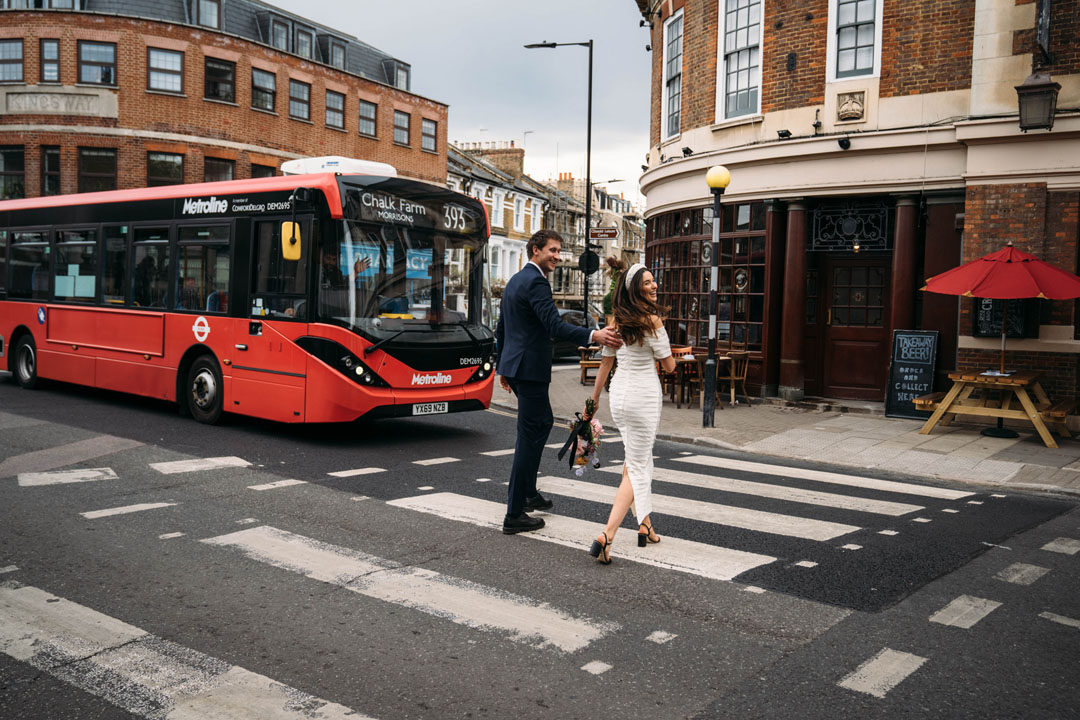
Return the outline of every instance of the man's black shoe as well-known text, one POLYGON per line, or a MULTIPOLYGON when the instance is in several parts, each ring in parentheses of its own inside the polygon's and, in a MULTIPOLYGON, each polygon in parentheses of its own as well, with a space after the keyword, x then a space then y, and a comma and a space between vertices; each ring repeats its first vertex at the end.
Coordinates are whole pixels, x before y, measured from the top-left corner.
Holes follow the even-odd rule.
POLYGON ((503 534, 513 534, 541 529, 545 524, 544 519, 531 517, 524 512, 516 517, 505 515, 502 530, 503 534))
POLYGON ((540 510, 550 510, 553 506, 553 502, 545 498, 538 493, 535 496, 526 498, 524 502, 524 510, 528 512, 540 510))

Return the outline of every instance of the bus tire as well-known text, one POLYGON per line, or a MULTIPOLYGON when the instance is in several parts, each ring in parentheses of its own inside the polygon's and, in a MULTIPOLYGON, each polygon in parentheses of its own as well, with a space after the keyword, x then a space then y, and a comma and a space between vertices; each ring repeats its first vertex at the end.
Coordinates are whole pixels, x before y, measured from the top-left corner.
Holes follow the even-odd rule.
POLYGON ((219 421, 223 412, 223 393, 222 374, 216 361, 211 355, 202 355, 193 362, 189 370, 185 387, 188 408, 193 418, 201 423, 215 424, 219 421))
POLYGON ((24 389, 34 389, 38 383, 38 377, 36 367, 36 348, 32 336, 27 335, 20 338, 15 345, 13 355, 13 364, 12 371, 17 384, 24 389))

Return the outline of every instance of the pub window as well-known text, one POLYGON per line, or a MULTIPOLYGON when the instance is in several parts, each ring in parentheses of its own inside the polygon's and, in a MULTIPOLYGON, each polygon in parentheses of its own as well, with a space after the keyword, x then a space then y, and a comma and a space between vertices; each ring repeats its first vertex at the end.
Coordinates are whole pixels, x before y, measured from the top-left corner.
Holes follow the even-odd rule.
POLYGON ((116 44, 86 41, 78 41, 78 78, 80 83, 106 85, 113 86, 117 84, 116 44))
POLYGON ((437 122, 426 118, 422 120, 422 130, 421 149, 435 153, 437 145, 437 122))
POLYGON ((289 30, 287 25, 283 22, 276 20, 272 20, 271 43, 274 47, 287 52, 289 49, 289 30))
POLYGON ((60 177, 61 173, 60 160, 60 146, 42 146, 41 150, 42 156, 42 196, 61 195, 60 177))
POLYGON ((214 226, 183 226, 178 229, 177 289, 176 308, 201 312, 227 312, 230 269, 230 226, 214 226))
POLYGON ((411 118, 410 114, 396 110, 394 112, 394 142, 400 144, 405 145, 409 145, 410 122, 411 118))
POLYGON ((234 179, 234 161, 226 159, 207 157, 204 160, 204 182, 228 181, 234 179))
POLYGON ((107 305, 123 305, 126 301, 125 282, 128 251, 127 238, 128 230, 127 226, 104 226, 102 231, 104 243, 102 282, 103 302, 107 305))
POLYGON ((54 287, 54 299, 61 300, 92 302, 96 296, 96 283, 98 268, 96 230, 81 230, 77 231, 57 231, 56 255, 54 265, 56 274, 53 279, 54 287))
POLYGON ((0 199, 12 199, 25 197, 25 155, 23 146, 0 146, 0 199))
POLYGON ((59 41, 56 39, 42 39, 40 42, 40 81, 43 83, 56 83, 60 81, 59 70, 59 41))
POLYGON ((156 152, 148 152, 147 157, 147 187, 180 184, 184 183, 183 166, 183 154, 156 152))
POLYGON ((680 131, 681 82, 683 50, 682 46, 683 30, 683 15, 681 11, 664 26, 664 56, 663 60, 664 84, 663 134, 665 138, 677 135, 680 131))
POLYGON ((49 257, 50 249, 47 235, 43 232, 12 231, 10 237, 11 242, 10 249, 11 281, 8 291, 8 298, 44 300, 49 299, 49 257))
POLYGON ((198 16, 197 21, 200 25, 216 29, 220 27, 220 0, 197 0, 198 16))
POLYGON ((371 137, 376 137, 377 133, 376 117, 377 109, 377 105, 368 101, 359 100, 359 134, 371 137))
POLYGON ((235 77, 236 63, 211 57, 206 57, 204 72, 204 98, 231 103, 235 102, 235 77))
POLYGON ((0 40, 0 82, 13 82, 18 83, 23 81, 23 40, 0 40))
POLYGON ((314 35, 311 31, 298 28, 296 29, 295 48, 296 54, 309 59, 313 57, 314 41, 314 35))
POLYGON ((179 51, 167 50, 156 48, 148 48, 147 88, 151 90, 174 93, 183 93, 183 80, 184 53, 179 51))
POLYGON ((275 108, 276 94, 276 76, 272 73, 256 68, 252 68, 252 108, 273 112, 275 108))
POLYGON ((85 192, 112 190, 117 189, 117 150, 110 148, 79 148, 78 181, 78 192, 85 192))
POLYGON ((723 18, 724 66, 725 87, 724 92, 724 116, 730 118, 757 112, 760 80, 761 0, 726 0, 726 11, 723 18))
POLYGON ((134 229, 133 257, 134 265, 132 276, 132 304, 137 307, 152 308, 165 308, 166 304, 169 279, 169 228, 144 227, 134 229))
POLYGON ((275 168, 271 166, 256 164, 252 163, 250 173, 252 178, 256 178, 275 177, 275 168))
POLYGON ((878 7, 880 0, 835 0, 832 16, 835 26, 835 34, 831 38, 835 54, 835 77, 840 78, 875 74, 877 53, 876 42, 878 7))
POLYGON ((334 68, 344 69, 346 65, 346 49, 343 44, 335 42, 330 42, 330 63, 334 68))
POLYGON ((306 120, 310 120, 310 92, 311 88, 310 84, 290 79, 289 90, 289 116, 295 119, 306 120))
POLYGON ((344 129, 344 116, 345 96, 343 94, 329 90, 326 91, 325 114, 325 119, 326 125, 335 128, 344 129))

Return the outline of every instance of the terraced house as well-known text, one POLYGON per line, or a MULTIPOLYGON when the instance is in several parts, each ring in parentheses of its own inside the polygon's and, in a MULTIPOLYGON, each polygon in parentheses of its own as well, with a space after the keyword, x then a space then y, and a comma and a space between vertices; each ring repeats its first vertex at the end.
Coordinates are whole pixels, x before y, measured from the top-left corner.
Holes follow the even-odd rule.
POLYGON ((883 400, 893 329, 937 330, 937 389, 946 389, 948 369, 996 367, 1003 313, 1008 313, 1008 365, 1040 370, 1052 396, 1075 397, 1080 383, 1080 315, 1075 301, 992 301, 922 293, 924 279, 1005 246, 1007 241, 1070 272, 1077 273, 1080 191, 1080 4, 1045 0, 636 0, 644 24, 651 24, 652 75, 651 146, 641 184, 647 199, 647 259, 659 273, 664 303, 672 307, 671 340, 701 348, 707 344, 709 250, 713 223, 706 171, 718 163, 731 170, 720 222, 718 340, 720 348, 745 348, 751 352, 750 381, 763 395, 883 400))
POLYGON ((273 175, 283 161, 302 156, 341 155, 391 163, 403 176, 445 184, 447 105, 411 93, 411 66, 347 34, 255 0, 0 0, 0 183, 6 198, 273 175))

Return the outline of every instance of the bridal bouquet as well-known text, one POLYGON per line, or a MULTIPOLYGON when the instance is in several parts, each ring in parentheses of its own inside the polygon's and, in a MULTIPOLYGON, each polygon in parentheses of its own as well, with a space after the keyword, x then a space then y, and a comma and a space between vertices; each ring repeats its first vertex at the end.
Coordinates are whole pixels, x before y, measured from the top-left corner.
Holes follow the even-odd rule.
POLYGON ((575 413, 576 419, 570 422, 570 433, 569 437, 557 456, 561 460, 571 447, 575 449, 569 460, 569 465, 576 476, 581 477, 589 463, 595 468, 600 468, 600 462, 598 454, 604 429, 602 425, 594 416, 596 409, 596 405, 592 398, 588 398, 585 405, 585 415, 575 413))

